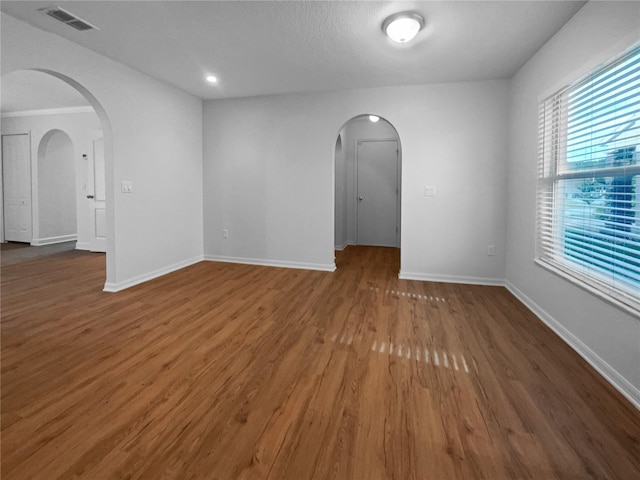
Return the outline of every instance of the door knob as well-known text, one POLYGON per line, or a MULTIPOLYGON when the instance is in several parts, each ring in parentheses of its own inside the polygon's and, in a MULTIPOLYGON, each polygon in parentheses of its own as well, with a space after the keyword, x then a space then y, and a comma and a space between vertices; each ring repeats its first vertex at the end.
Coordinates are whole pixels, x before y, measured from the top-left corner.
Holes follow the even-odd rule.
POLYGON ((359 196, 359 200, 362 201, 363 199, 363 197, 361 196, 359 196))
POLYGON ((94 199, 94 195, 87 195, 86 197, 89 199, 94 199))

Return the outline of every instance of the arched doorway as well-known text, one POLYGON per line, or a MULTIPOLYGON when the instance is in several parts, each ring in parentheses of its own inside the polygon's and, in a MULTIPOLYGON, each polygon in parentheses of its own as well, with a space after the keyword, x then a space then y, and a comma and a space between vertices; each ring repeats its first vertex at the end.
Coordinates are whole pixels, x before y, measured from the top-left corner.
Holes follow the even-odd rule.
POLYGON ((51 242, 77 238, 78 228, 78 217, 76 191, 76 166, 74 160, 75 155, 73 141, 67 133, 59 129, 51 129, 43 136, 38 146, 37 165, 38 209, 39 235, 41 239, 47 239, 51 242))
POLYGON ((3 117, 21 117, 22 122, 3 121, 2 135, 10 128, 25 128, 26 118, 38 111, 39 119, 30 129, 31 167, 32 173, 30 194, 34 201, 31 208, 35 245, 63 241, 66 234, 52 235, 48 234, 68 230, 68 208, 63 216, 49 201, 51 195, 69 204, 71 200, 51 191, 52 182, 61 181, 60 176, 55 177, 49 168, 54 165, 46 161, 46 157, 62 147, 64 134, 71 138, 73 146, 73 157, 76 164, 74 185, 76 210, 76 228, 96 231, 95 226, 86 226, 95 212, 88 208, 88 203, 94 195, 95 184, 87 176, 95 157, 100 158, 103 181, 100 191, 104 198, 101 231, 106 241, 96 250, 86 238, 78 248, 82 249, 106 252, 107 282, 114 270, 113 211, 108 207, 114 203, 109 194, 112 181, 112 133, 109 119, 102 105, 86 88, 74 80, 60 73, 41 69, 28 69, 5 73, 2 77, 3 117), (78 128, 78 122, 70 126, 65 124, 72 115, 92 116, 94 120, 86 121, 78 128), (56 217, 62 223, 54 226, 49 221, 56 217), (51 122, 56 118, 61 119, 61 125, 51 122), (7 112, 8 105, 13 110, 23 110, 16 112, 7 112), (11 84, 18 85, 19 89, 12 89, 11 84), (102 151, 96 154, 96 144, 102 151))
POLYGON ((345 123, 338 134, 335 149, 335 220, 334 243, 336 250, 341 250, 350 245, 368 245, 400 248, 401 188, 401 149, 399 136, 394 126, 382 117, 366 114, 353 117, 345 123))

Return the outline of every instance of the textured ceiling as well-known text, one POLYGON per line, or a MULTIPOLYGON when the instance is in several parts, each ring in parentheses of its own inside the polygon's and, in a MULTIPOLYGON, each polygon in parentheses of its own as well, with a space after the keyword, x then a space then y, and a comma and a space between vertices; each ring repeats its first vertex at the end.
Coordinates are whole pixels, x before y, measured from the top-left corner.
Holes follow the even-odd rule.
POLYGON ((466 81, 510 77, 552 36, 570 19, 585 2, 557 1, 526 1, 500 2, 478 1, 423 2, 255 1, 178 1, 125 1, 54 2, 98 27, 100 31, 78 32, 37 11, 53 4, 49 1, 1 1, 2 11, 37 27, 60 35, 204 99, 429 83, 466 81), (426 18, 426 27, 410 45, 396 45, 383 35, 380 25, 388 15, 405 10, 415 10, 426 18), (203 81, 205 73, 213 73, 221 80, 216 87, 203 81))

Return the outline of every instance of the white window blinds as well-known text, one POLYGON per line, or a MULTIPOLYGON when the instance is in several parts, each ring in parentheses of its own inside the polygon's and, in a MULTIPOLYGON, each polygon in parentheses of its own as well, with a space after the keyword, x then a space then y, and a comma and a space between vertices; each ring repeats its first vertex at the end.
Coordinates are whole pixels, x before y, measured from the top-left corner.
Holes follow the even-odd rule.
POLYGON ((585 78, 546 99, 540 106, 539 123, 539 139, 537 260, 552 267, 640 312, 640 48, 636 48, 585 78))

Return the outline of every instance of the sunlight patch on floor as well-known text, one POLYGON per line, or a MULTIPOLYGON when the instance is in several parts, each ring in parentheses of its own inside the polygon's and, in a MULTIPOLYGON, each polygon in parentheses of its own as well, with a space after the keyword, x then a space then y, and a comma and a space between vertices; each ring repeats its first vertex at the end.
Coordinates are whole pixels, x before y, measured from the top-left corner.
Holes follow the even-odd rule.
MULTIPOLYGON (((370 351, 407 360, 413 360, 417 363, 427 364, 435 367, 464 372, 468 374, 471 373, 471 367, 478 373, 478 367, 475 359, 471 358, 469 363, 464 354, 451 352, 441 348, 430 348, 413 345, 406 343, 398 343, 384 340, 382 341, 374 340, 370 347, 370 351)), ((334 334, 331 338, 331 342, 351 346, 354 341, 354 336, 345 334, 340 335, 334 334)), ((362 340, 362 334, 355 339, 362 340)))
MULTIPOLYGON (((390 289, 386 289, 384 294, 394 297, 403 298, 401 297, 410 298, 426 301, 435 302, 444 302, 448 301, 443 297, 423 294, 418 294, 414 293, 390 289)), ((370 286, 368 290, 378 292, 380 288, 376 287, 370 286)))

